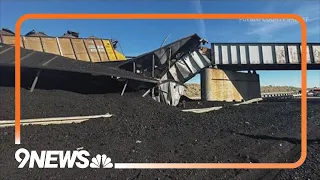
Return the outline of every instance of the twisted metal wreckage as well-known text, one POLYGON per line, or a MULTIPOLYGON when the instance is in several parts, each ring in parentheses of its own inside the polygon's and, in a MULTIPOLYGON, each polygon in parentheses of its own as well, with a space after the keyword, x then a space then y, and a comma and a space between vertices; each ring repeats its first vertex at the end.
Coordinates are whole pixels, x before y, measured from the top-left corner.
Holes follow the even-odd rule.
POLYGON ((165 103, 174 106, 176 106, 184 92, 184 83, 189 80, 201 71, 201 69, 211 66, 211 61, 200 49, 207 41, 201 38, 196 34, 192 35, 176 41, 151 52, 144 54, 126 62, 125 62, 118 67, 121 69, 125 69, 140 74, 146 77, 150 77, 155 79, 158 81, 157 85, 148 90, 144 95, 151 93, 151 95, 156 101, 165 103))
MULTIPOLYGON (((120 95, 123 95, 128 87, 135 90, 143 88, 147 90, 143 95, 143 97, 150 95, 154 100, 175 106, 179 103, 180 98, 184 92, 184 83, 191 79, 203 69, 212 66, 225 70, 237 71, 252 70, 299 70, 301 67, 301 43, 212 43, 210 52, 202 47, 208 42, 195 34, 183 38, 152 51, 130 59, 123 60, 115 57, 123 57, 120 53, 116 51, 110 40, 95 38, 85 38, 71 37, 69 40, 64 37, 50 37, 38 36, 33 33, 31 37, 25 37, 21 39, 23 43, 25 38, 30 38, 29 47, 25 47, 28 43, 21 44, 21 68, 26 68, 37 70, 37 72, 30 89, 31 93, 36 85, 42 70, 51 70, 77 73, 108 77, 123 85, 120 95), (69 48, 71 54, 67 55, 60 52, 67 51, 59 46, 59 41, 69 42, 64 46, 69 48), (46 41, 51 47, 55 47, 56 51, 51 50, 54 48, 43 48, 46 41), (34 47, 41 50, 32 49, 32 42, 34 47), (79 58, 85 54, 87 58, 79 58), (83 52, 79 52, 82 48, 83 52)), ((6 38, 11 44, 3 41, 5 36, 1 35, 0 50, 0 68, 11 68, 15 66, 14 53, 15 48, 11 45, 14 41, 14 35, 12 31, 6 38)), ((307 43, 307 61, 308 69, 320 69, 320 43, 307 43)), ((109 87, 117 85, 111 83, 109 87)))
MULTIPOLYGON (((134 89, 147 88, 146 93, 142 96, 151 95, 157 102, 162 102, 174 106, 178 104, 180 98, 184 91, 184 83, 196 75, 202 69, 211 65, 211 61, 200 50, 202 44, 208 43, 196 34, 193 35, 186 37, 147 53, 125 61, 119 62, 106 62, 92 63, 73 59, 54 54, 26 49, 21 46, 21 67, 35 69, 38 71, 31 86, 31 92, 36 86, 37 82, 42 70, 54 70, 108 76, 124 83, 121 95, 123 95, 128 85, 134 89)), ((15 63, 14 58, 14 47, 6 44, 0 43, 0 66, 10 68, 14 67, 15 63)))

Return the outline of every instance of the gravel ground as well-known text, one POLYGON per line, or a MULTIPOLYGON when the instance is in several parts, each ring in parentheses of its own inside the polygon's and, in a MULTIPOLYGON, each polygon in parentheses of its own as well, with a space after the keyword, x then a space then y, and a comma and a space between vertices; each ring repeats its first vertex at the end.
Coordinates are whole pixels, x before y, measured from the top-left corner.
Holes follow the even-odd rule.
MULTIPOLYGON (((252 172, 247 170, 142 170, 90 169, 17 169, 18 164, 14 158, 15 151, 21 147, 37 150, 73 150, 82 146, 92 154, 103 153, 111 157, 113 163, 130 162, 265 162, 295 162, 299 157, 286 157, 286 152, 295 147, 299 147, 300 115, 300 103, 296 101, 286 102, 271 102, 233 107, 227 106, 220 110, 202 114, 197 114, 181 112, 181 108, 173 107, 158 103, 150 98, 141 98, 141 92, 127 92, 123 97, 118 93, 95 94, 83 93, 54 89, 37 89, 31 94, 27 89, 21 88, 21 118, 30 118, 91 115, 109 113, 115 115, 110 118, 92 120, 78 124, 41 126, 35 125, 23 126, 21 130, 22 145, 14 145, 14 128, 0 128, 0 158, 1 178, 6 179, 104 179, 110 178, 127 179, 238 179, 244 174, 252 172)), ((276 179, 317 179, 319 170, 319 135, 318 131, 310 139, 307 163, 297 169, 281 171, 277 175, 276 179)), ((14 119, 14 88, 7 86, 0 86, 0 119, 14 119)), ((308 104, 309 127, 319 127, 320 121, 320 101, 312 100, 308 104)), ((83 83, 88 83, 83 79, 83 83)))

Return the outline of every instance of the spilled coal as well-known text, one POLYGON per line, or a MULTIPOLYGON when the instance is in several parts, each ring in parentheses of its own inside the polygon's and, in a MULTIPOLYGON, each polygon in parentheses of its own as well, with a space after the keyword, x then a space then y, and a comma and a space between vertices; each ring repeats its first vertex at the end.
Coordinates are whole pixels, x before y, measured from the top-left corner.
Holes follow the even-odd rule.
MULTIPOLYGON (((268 176, 277 179, 318 179, 320 170, 319 147, 320 101, 314 100, 308 102, 308 129, 312 130, 312 136, 308 137, 309 141, 308 157, 306 163, 297 169, 280 171, 276 170, 228 170, 206 169, 152 170, 138 169, 134 170, 116 169, 95 169, 87 168, 61 169, 17 168, 19 163, 15 159, 14 155, 16 150, 22 147, 31 150, 73 150, 82 147, 93 155, 104 153, 111 158, 113 163, 173 163, 196 162, 227 163, 244 162, 248 163, 271 162, 296 162, 300 157, 300 144, 301 110, 299 100, 273 102, 236 106, 224 106, 221 110, 200 114, 181 112, 181 107, 172 107, 156 102, 149 97, 144 98, 140 96, 145 92, 126 92, 123 97, 117 91, 105 93, 73 92, 67 89, 60 89, 36 88, 33 93, 28 92, 27 85, 21 89, 21 119, 30 118, 92 115, 111 113, 113 117, 90 120, 79 124, 50 125, 46 126, 35 125, 21 126, 21 145, 14 145, 14 127, 0 128, 0 157, 1 179, 144 179, 260 179, 268 176)), ((9 120, 14 118, 14 88, 6 84, 0 87, 0 120, 9 120)), ((81 84, 91 85, 83 78, 81 84)), ((39 79, 39 83, 44 81, 49 82, 44 79, 39 79)))

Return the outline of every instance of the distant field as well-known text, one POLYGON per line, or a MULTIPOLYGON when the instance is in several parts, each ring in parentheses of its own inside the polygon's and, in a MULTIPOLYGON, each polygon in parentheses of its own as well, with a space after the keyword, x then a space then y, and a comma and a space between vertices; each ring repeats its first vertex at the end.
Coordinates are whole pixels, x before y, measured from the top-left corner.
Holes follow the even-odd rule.
MULTIPOLYGON (((299 91, 300 89, 300 88, 289 86, 261 86, 261 93, 279 92, 286 92, 299 91)), ((189 97, 200 97, 201 93, 200 92, 200 84, 187 84, 185 85, 189 88, 185 89, 185 95, 189 97)))

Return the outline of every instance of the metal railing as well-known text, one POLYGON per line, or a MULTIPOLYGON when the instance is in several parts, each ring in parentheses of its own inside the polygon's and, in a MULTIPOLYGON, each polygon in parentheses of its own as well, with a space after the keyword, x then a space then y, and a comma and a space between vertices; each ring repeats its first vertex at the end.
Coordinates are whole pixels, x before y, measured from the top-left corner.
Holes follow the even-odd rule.
POLYGON ((261 97, 264 98, 270 98, 285 97, 297 97, 301 96, 301 94, 297 92, 274 92, 270 93, 261 93, 261 97))

